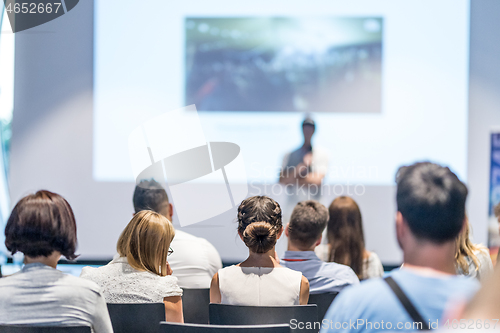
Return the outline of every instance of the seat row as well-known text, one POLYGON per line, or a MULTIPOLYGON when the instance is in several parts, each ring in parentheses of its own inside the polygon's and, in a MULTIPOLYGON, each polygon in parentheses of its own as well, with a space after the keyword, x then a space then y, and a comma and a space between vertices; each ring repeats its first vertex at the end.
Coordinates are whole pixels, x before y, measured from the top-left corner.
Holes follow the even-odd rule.
MULTIPOLYGON (((165 323, 165 303, 120 304, 115 302, 107 304, 113 328, 114 333, 159 333, 168 332, 173 333, 232 332, 258 333, 277 332, 292 332, 296 330, 290 325, 293 320, 297 323, 314 323, 322 320, 321 313, 327 311, 321 307, 331 303, 336 294, 324 294, 312 295, 311 301, 317 301, 319 305, 315 304, 291 306, 272 307, 264 306, 242 306, 219 304, 205 304, 203 300, 208 293, 208 289, 185 289, 184 313, 186 317, 185 324, 165 323)), ((77 333, 89 333, 91 327, 0 326, 0 333, 58 333, 62 332, 77 333)), ((300 329, 300 332, 309 333, 318 332, 318 327, 310 329, 300 329)))

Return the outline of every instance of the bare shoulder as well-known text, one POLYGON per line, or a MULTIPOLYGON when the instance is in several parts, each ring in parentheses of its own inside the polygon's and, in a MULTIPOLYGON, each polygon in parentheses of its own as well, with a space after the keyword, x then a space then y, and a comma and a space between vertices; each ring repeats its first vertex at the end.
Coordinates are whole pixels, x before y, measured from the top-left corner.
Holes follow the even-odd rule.
POLYGON ((212 286, 217 286, 218 288, 219 282, 219 276, 218 271, 217 274, 216 272, 212 278, 211 285, 212 286))
POLYGON ((301 281, 301 285, 304 287, 310 288, 309 287, 309 283, 308 279, 304 276, 302 275, 301 281))

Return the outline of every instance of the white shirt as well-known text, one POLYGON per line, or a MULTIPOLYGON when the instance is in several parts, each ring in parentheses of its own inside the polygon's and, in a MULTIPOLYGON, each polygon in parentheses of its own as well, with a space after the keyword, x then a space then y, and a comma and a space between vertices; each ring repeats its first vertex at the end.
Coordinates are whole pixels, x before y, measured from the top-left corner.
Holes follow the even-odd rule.
POLYGON ((126 257, 118 257, 106 265, 97 268, 89 267, 83 267, 80 277, 93 281, 101 287, 101 291, 107 303, 156 303, 163 302, 165 297, 178 296, 182 296, 182 291, 177 283, 177 279, 173 276, 160 276, 148 271, 140 271, 135 269, 129 265, 126 257))
POLYGON ((285 267, 240 267, 235 265, 219 270, 218 274, 219 280, 219 287, 221 295, 221 303, 226 304, 252 306, 284 306, 299 305, 301 281, 302 281, 302 273, 285 267))
POLYGON ((384 275, 384 271, 383 266, 378 256, 375 252, 370 252, 370 253, 369 257, 364 259, 364 273, 362 279, 368 279, 372 278, 381 277, 384 275))
POLYGON ((176 230, 174 238, 170 246, 174 251, 167 259, 173 271, 173 276, 177 277, 180 288, 210 288, 212 278, 222 266, 220 255, 213 245, 205 239, 191 235, 180 230, 176 230))
POLYGON ((8 277, 0 278, 0 324, 15 325, 71 326, 90 326, 94 333, 109 333, 113 332, 105 300, 101 294, 98 285, 90 281, 72 276, 40 263, 26 264, 21 271, 8 277))
MULTIPOLYGON (((479 262, 479 267, 477 267, 469 256, 465 257, 466 260, 469 266, 469 272, 466 276, 473 278, 477 278, 480 281, 482 281, 493 273, 493 266, 489 252, 488 248, 484 248, 474 251, 474 252, 479 262)), ((465 275, 463 271, 459 265, 457 268, 457 275, 465 275)))

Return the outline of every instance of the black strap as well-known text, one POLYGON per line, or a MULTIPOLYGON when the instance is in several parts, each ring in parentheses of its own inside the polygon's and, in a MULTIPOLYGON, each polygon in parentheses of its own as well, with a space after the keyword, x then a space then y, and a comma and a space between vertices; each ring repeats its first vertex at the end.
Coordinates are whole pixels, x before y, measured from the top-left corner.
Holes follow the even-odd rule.
POLYGON ((391 276, 387 276, 384 280, 386 282, 397 297, 405 309, 412 319, 414 323, 418 323, 417 327, 421 330, 430 330, 428 323, 426 322, 403 291, 391 276))

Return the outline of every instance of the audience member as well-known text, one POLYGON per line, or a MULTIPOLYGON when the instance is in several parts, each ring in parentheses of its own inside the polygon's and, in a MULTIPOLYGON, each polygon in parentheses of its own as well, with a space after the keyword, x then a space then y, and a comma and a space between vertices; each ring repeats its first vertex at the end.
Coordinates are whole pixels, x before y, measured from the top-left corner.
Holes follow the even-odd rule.
POLYGON ((67 201, 58 194, 47 191, 39 191, 21 199, 14 208, 7 222, 5 230, 5 246, 13 254, 19 251, 24 253, 25 266, 16 274, 0 279, 0 324, 15 325, 48 326, 90 326, 94 333, 109 333, 113 332, 106 304, 98 286, 93 282, 62 273, 55 268, 62 254, 69 260, 76 259, 75 253, 77 241, 76 225, 73 212, 67 201))
POLYGON ((416 330, 430 328, 430 324, 442 319, 445 307, 451 300, 468 299, 476 292, 479 286, 477 281, 456 275, 455 254, 455 240, 465 223, 465 204, 468 190, 465 185, 447 168, 432 163, 424 162, 401 168, 397 175, 397 195, 396 235, 404 256, 404 267, 391 273, 384 279, 372 279, 354 287, 347 288, 336 298, 326 315, 329 328, 323 327, 321 332, 337 331, 370 332, 381 330, 416 330))
POLYGON ((155 212, 146 210, 135 214, 120 236, 117 245, 117 249, 119 256, 106 265, 98 268, 84 267, 80 277, 94 281, 100 286, 107 303, 154 303, 165 302, 166 320, 170 322, 183 322, 182 305, 182 291, 177 283, 177 278, 171 276, 172 272, 167 261, 167 257, 170 251, 170 244, 175 234, 174 228, 167 218, 155 212))
POLYGON ((307 304, 309 295, 309 285, 307 280, 301 273, 280 265, 275 252, 275 244, 283 232, 281 208, 277 202, 267 196, 256 196, 243 200, 238 209, 238 234, 249 250, 249 255, 247 259, 239 264, 221 269, 213 276, 210 292, 210 302, 215 303, 255 306, 279 306, 307 304))
POLYGON ((347 266, 333 262, 326 263, 320 260, 313 251, 321 243, 322 233, 326 227, 329 217, 329 213, 327 208, 319 202, 312 200, 300 202, 296 205, 292 213, 289 224, 285 227, 285 234, 288 238, 288 248, 282 260, 282 264, 286 267, 301 272, 308 279, 310 286, 310 294, 314 294, 334 292, 339 292, 345 287, 352 284, 359 284, 359 279, 351 268, 347 266))
POLYGON ((479 244, 473 244, 469 238, 470 228, 467 217, 464 227, 456 239, 456 252, 455 256, 457 267, 457 275, 464 275, 469 277, 476 278, 480 281, 482 281, 492 273, 493 267, 488 248, 485 247, 479 244))
POLYGON ((342 196, 334 199, 329 208, 329 214, 330 216, 327 229, 328 243, 318 246, 316 252, 319 258, 325 261, 338 263, 350 266, 361 280, 382 276, 384 272, 382 264, 376 253, 366 250, 365 245, 361 214, 358 204, 351 198, 346 196, 342 196))
MULTIPOLYGON (((173 275, 178 278, 180 288, 209 288, 212 277, 218 270, 222 268, 222 262, 219 254, 213 245, 204 238, 196 237, 190 234, 180 230, 176 230, 176 235, 171 245, 175 252, 169 258, 169 264, 173 271, 173 275)), ((133 199, 134 209, 136 213, 142 210, 151 210, 161 214, 171 221, 173 214, 173 205, 169 201, 166 190, 159 183, 153 180, 144 180, 135 188, 133 199)))

